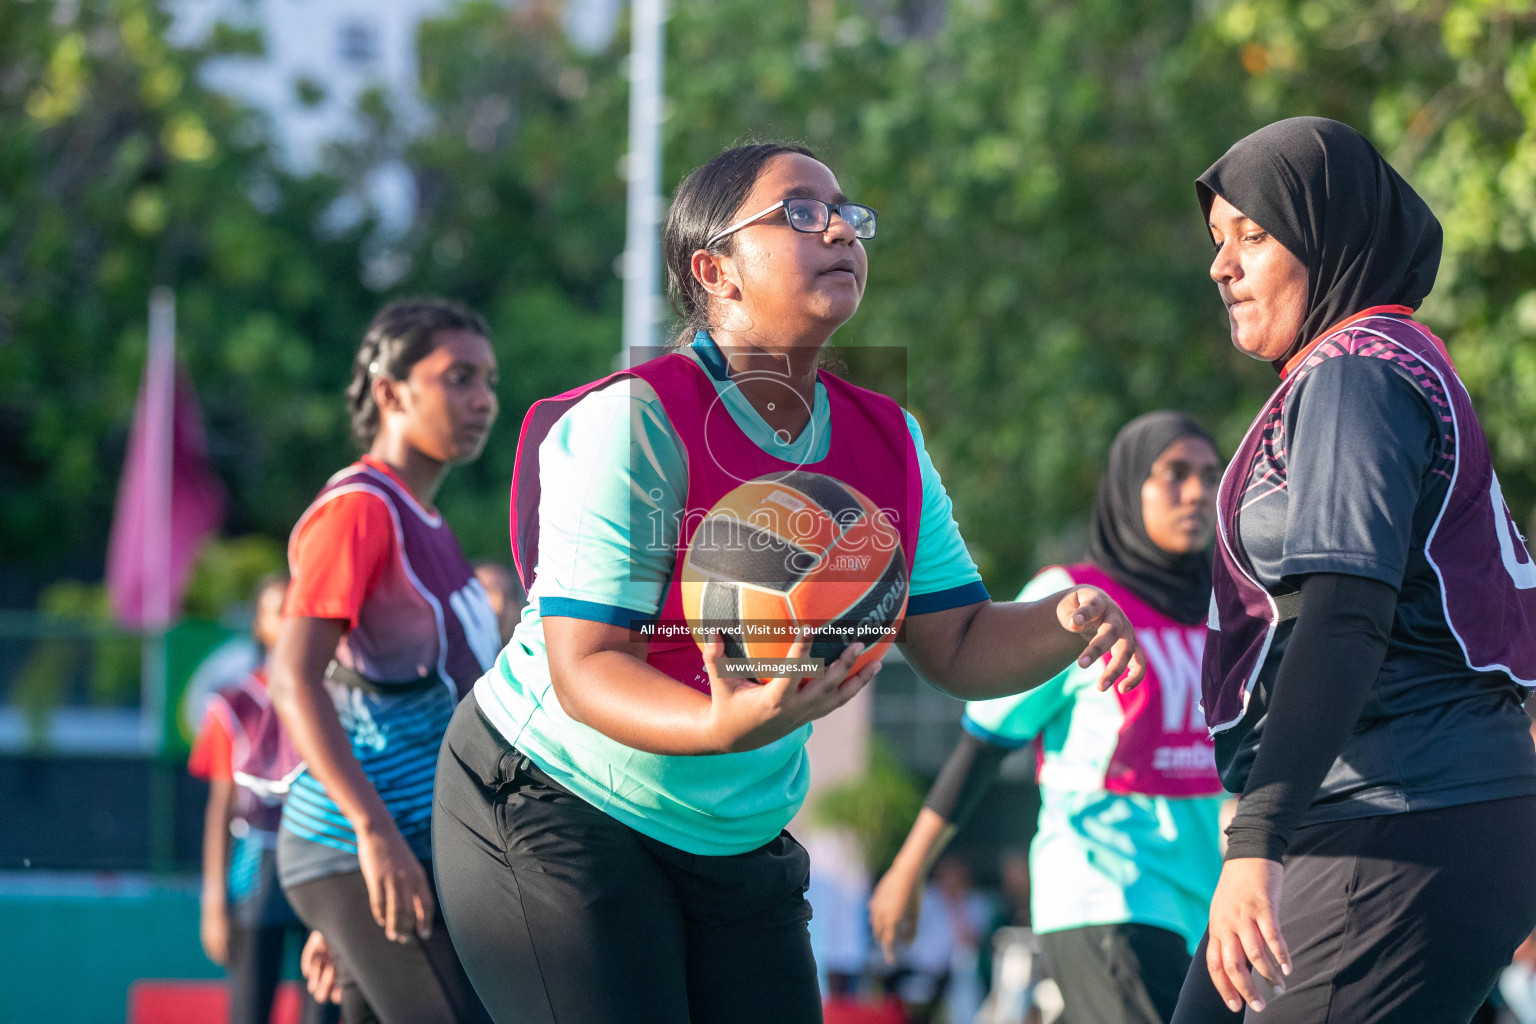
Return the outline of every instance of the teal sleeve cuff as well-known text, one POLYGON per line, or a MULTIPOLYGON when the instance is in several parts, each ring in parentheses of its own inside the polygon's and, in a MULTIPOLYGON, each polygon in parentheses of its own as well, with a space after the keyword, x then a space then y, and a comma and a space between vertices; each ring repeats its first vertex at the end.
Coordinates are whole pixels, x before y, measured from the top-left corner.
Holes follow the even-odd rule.
POLYGON ((961 723, 963 731, 986 743, 1008 750, 1016 750, 1028 745, 1031 739, 1005 736, 991 731, 977 723, 967 715, 962 718, 961 723))
POLYGON ((984 584, 980 580, 964 585, 930 593, 909 596, 907 611, 907 615, 918 615, 939 612, 990 600, 990 596, 984 584))
POLYGON ((632 629, 638 629, 655 621, 656 612, 642 612, 622 607, 575 599, 558 597, 540 597, 539 602, 539 612, 542 619, 556 616, 604 623, 632 629))

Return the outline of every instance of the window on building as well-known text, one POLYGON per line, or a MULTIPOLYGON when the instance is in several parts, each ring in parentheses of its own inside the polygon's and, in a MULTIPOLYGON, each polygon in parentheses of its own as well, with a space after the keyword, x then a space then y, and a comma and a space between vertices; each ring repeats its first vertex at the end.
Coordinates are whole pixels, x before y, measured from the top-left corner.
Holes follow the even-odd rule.
POLYGON ((368 21, 360 19, 349 19, 341 24, 339 30, 338 47, 341 60, 350 65, 361 67, 372 65, 378 58, 379 54, 378 32, 375 25, 368 21))

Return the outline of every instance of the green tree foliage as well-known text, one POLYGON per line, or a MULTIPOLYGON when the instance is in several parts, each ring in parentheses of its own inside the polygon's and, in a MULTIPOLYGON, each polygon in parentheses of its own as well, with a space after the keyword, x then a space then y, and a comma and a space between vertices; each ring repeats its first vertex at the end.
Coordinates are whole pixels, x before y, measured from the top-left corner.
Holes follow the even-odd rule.
POLYGON ((422 28, 419 39, 423 91, 436 119, 436 129, 409 147, 407 158, 421 184, 422 204, 418 222, 402 245, 413 267, 398 291, 443 293, 465 301, 488 317, 501 371, 501 417, 480 461, 449 474, 441 498, 468 553, 509 561, 508 496, 519 426, 528 404, 608 372, 619 349, 621 286, 613 264, 623 247, 625 185, 615 170, 626 146, 627 89, 616 54, 581 55, 572 49, 548 5, 520 5, 511 11, 487 0, 477 0, 422 28))
POLYGON ((187 588, 182 610, 185 617, 220 621, 229 609, 244 606, 254 608, 255 589, 260 581, 268 575, 287 570, 284 544, 269 536, 254 534, 235 538, 215 538, 204 545, 187 588))
POLYGON ((220 32, 200 51, 175 50, 164 41, 165 17, 146 0, 95 0, 58 6, 36 1, 9 4, 0 26, 0 362, 0 563, 88 573, 102 564, 123 446, 144 360, 147 294, 156 283, 174 286, 178 297, 179 354, 199 387, 215 459, 233 495, 230 529, 283 535, 297 510, 294 499, 316 487, 318 454, 333 464, 346 455, 345 418, 335 393, 350 355, 333 341, 359 332, 373 302, 356 275, 358 237, 323 238, 312 226, 338 187, 327 179, 292 180, 271 159, 264 125, 253 114, 199 86, 197 71, 206 59, 252 41, 220 32))
POLYGON ((1444 338, 1480 412, 1512 511, 1536 528, 1536 220, 1536 6, 1527 0, 1451 0, 1441 3, 1400 0, 1381 4, 1280 0, 1240 0, 1221 7, 1208 25, 1213 44, 1234 52, 1249 76, 1243 94, 1249 118, 1258 123, 1301 111, 1338 117, 1363 130, 1428 199, 1445 227, 1445 253, 1436 289, 1421 313, 1444 338))
MULTIPOLYGON (((956 0, 944 4, 846 0, 674 0, 668 31, 666 182, 730 144, 751 137, 801 138, 826 157, 849 193, 882 211, 864 307, 836 343, 905 350, 911 406, 954 498, 962 527, 995 592, 1008 594, 1043 561, 1074 557, 1103 456, 1117 427, 1151 407, 1180 406, 1202 417, 1230 450, 1274 381, 1271 371, 1230 349, 1191 183, 1235 139, 1280 116, 1325 113, 1359 126, 1428 198, 1446 226, 1446 262, 1424 317, 1449 343, 1487 426, 1510 504, 1523 519, 1536 503, 1536 18, 1530 0, 956 0)), ((279 170, 259 119, 197 86, 197 69, 229 35, 194 53, 167 48, 149 0, 86 0, 72 22, 35 0, 11 5, 0 30, 0 533, 0 562, 100 564, 125 426, 142 363, 144 297, 151 283, 174 283, 182 299, 183 348, 206 404, 219 465, 234 494, 232 531, 282 537, 314 490, 348 455, 341 391, 361 326, 383 298, 421 290, 452 294, 488 314, 503 370, 502 419, 481 462, 451 474, 440 500, 472 555, 505 555, 506 495, 518 422, 529 402, 604 373, 618 347, 626 102, 622 31, 608 53, 574 53, 558 28, 558 4, 460 3, 420 29, 421 84, 434 124, 408 144, 376 97, 365 102, 377 130, 316 176, 297 180, 279 170), (422 213, 405 238, 382 238, 368 222, 340 235, 319 232, 320 213, 377 158, 401 150, 421 185, 422 213), (398 270, 388 294, 368 291, 357 268, 384 254, 398 270)))
POLYGON ((891 864, 922 806, 924 793, 895 750, 879 736, 871 737, 868 771, 863 775, 827 789, 817 799, 811 810, 812 821, 820 827, 848 830, 853 834, 867 870, 875 878, 891 864))
POLYGON ((1234 352, 1207 268, 1210 252, 1194 200, 1193 179, 1240 136, 1280 117, 1323 113, 1365 130, 1428 198, 1447 226, 1447 254, 1438 290, 1423 314, 1450 342, 1489 430, 1511 504, 1521 516, 1535 504, 1536 296, 1530 240, 1536 213, 1536 60, 1530 3, 1465 3, 1113 0, 966 0, 949 3, 941 29, 921 35, 872 4, 738 5, 682 0, 671 28, 669 155, 671 179, 736 137, 758 132, 803 138, 827 157, 849 191, 882 211, 864 308, 838 336, 839 344, 904 346, 910 361, 910 401, 956 503, 963 530, 994 589, 1008 594, 1042 562, 1079 555, 1084 521, 1107 445, 1120 425, 1152 407, 1183 407, 1206 421, 1231 451, 1274 380, 1270 370, 1234 352))

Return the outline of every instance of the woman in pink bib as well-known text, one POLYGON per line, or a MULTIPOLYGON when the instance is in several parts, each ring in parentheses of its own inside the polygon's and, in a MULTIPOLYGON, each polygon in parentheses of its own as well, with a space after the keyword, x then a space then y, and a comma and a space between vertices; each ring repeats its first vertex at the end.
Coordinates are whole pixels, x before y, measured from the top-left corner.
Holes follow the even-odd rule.
POLYGON ((1078 586, 1029 604, 991 603, 967 554, 915 421, 891 400, 818 369, 820 349, 861 303, 876 214, 844 197, 832 172, 803 148, 757 144, 726 151, 689 175, 675 194, 663 241, 670 280, 689 344, 627 371, 534 405, 525 419, 512 495, 513 549, 530 600, 512 640, 453 717, 438 767, 433 851, 445 915, 472 981, 497 1021, 599 1024, 807 1024, 822 1018, 807 925, 808 857, 784 828, 806 796, 809 724, 849 700, 875 675, 878 662, 852 672, 861 643, 790 650, 829 659, 820 677, 749 680, 723 675, 719 641, 704 655, 687 631, 680 586, 690 542, 703 514, 742 482, 769 476, 856 520, 867 514, 859 496, 876 505, 905 557, 888 569, 906 588, 905 650, 926 677, 961 696, 1001 695, 1037 685, 1072 661, 1106 658, 1101 684, 1138 682, 1145 668, 1126 616, 1102 590, 1078 586))
POLYGON ((1198 424, 1180 412, 1162 411, 1139 416, 1120 431, 1113 443, 1093 507, 1088 558, 1076 565, 1047 567, 1024 588, 1023 601, 1075 584, 1092 584, 1108 592, 1127 613, 1150 663, 1146 681, 1130 693, 1099 692, 1091 669, 1073 666, 1034 691, 967 704, 961 740, 931 790, 903 846, 870 900, 871 926, 888 959, 915 934, 919 913, 941 913, 941 907, 923 907, 923 886, 929 867, 976 809, 1011 751, 1037 743, 1041 811, 1030 846, 1030 918, 1073 1024, 1165 1024, 1173 1011, 1203 925, 1220 866, 1218 819, 1222 793, 1212 746, 1198 705, 1200 660, 1205 644, 1216 490, 1221 464, 1214 442, 1198 424))

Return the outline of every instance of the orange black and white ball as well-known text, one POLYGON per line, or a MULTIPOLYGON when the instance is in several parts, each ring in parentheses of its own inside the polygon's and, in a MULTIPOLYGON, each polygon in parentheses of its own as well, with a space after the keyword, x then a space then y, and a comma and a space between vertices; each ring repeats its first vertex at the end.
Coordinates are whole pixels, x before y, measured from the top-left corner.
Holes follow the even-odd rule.
POLYGON ((808 657, 833 661, 853 641, 867 644, 852 671, 882 657, 895 638, 906 609, 909 582, 905 557, 892 513, 880 509, 854 487, 828 476, 803 470, 757 478, 732 489, 707 512, 690 539, 682 577, 684 611, 695 639, 703 646, 712 630, 723 634, 726 658, 784 658, 801 632, 813 632, 808 657))

